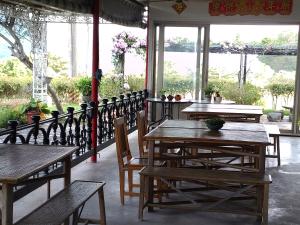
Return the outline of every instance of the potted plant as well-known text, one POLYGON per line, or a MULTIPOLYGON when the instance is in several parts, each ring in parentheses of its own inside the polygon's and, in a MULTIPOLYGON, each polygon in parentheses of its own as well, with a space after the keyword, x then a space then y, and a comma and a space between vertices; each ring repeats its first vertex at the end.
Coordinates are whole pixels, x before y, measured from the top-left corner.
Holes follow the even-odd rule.
POLYGON ((160 97, 162 101, 165 101, 166 97, 165 93, 166 93, 165 89, 162 88, 160 91, 160 97))
POLYGON ((214 117, 214 118, 207 119, 205 122, 205 123, 209 129, 213 131, 217 131, 222 128, 225 122, 224 120, 218 117, 214 117))
POLYGON ((27 103, 22 106, 22 113, 26 114, 27 118, 27 123, 32 123, 32 116, 34 115, 38 115, 42 118, 40 119, 44 119, 46 118, 46 114, 49 114, 50 112, 50 111, 46 103, 43 103, 42 101, 31 98, 31 100, 27 103))
POLYGON ((76 87, 79 92, 81 93, 82 97, 82 101, 85 102, 90 102, 91 95, 92 89, 92 78, 87 76, 83 76, 85 77, 81 77, 75 84, 76 87))
POLYGON ((215 94, 214 101, 216 103, 221 103, 222 99, 221 95, 220 94, 218 90, 215 94))
POLYGON ((208 84, 206 88, 204 90, 204 100, 209 101, 207 102, 211 102, 211 98, 213 93, 214 93, 214 86, 212 84, 208 84))

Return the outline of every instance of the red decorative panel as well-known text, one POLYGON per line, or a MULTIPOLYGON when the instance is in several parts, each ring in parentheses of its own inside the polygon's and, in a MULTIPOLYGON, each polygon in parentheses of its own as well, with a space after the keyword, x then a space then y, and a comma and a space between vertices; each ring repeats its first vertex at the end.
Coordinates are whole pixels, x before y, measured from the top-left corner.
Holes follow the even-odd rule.
POLYGON ((215 16, 224 15, 228 16, 237 15, 261 15, 259 14, 268 15, 280 14, 283 15, 290 15, 292 11, 293 5, 293 0, 212 0, 209 4, 209 12, 211 16, 215 16))

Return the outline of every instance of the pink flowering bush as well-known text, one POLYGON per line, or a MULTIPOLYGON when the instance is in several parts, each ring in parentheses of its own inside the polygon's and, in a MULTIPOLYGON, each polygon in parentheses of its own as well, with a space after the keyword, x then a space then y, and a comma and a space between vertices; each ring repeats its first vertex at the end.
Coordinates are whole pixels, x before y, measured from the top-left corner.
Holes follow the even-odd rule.
POLYGON ((114 44, 113 45, 112 56, 112 60, 113 64, 117 67, 119 67, 119 72, 123 73, 124 66, 124 59, 125 53, 130 53, 135 52, 135 53, 144 57, 145 53, 146 45, 145 40, 140 40, 136 37, 129 33, 123 32, 115 36, 113 39, 114 44), (120 66, 123 67, 123 68, 120 68, 120 66))

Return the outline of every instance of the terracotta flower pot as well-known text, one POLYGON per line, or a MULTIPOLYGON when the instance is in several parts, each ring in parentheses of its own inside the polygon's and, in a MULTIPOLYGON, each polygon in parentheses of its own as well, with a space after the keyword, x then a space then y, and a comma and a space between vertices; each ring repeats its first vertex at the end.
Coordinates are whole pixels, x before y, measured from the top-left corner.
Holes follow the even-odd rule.
POLYGON ((175 99, 176 101, 180 101, 182 99, 181 95, 177 94, 176 96, 175 94, 175 99))
POLYGON ((29 111, 26 113, 27 119, 27 123, 30 123, 28 124, 33 123, 32 116, 36 115, 40 115, 40 112, 38 111, 29 111))

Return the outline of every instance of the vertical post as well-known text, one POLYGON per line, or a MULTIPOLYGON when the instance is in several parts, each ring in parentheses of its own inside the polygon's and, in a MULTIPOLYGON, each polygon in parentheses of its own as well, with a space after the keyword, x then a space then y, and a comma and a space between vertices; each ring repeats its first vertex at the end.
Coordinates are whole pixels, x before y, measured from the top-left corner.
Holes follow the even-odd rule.
POLYGON ((94 112, 92 115, 92 150, 94 151, 93 155, 91 158, 92 163, 97 161, 97 121, 98 99, 98 80, 96 76, 96 73, 99 68, 99 15, 100 0, 96 0, 95 2, 94 0, 93 15, 93 48, 92 73, 93 77, 92 78, 92 98, 91 100, 96 103, 95 104, 94 112))
POLYGON ((196 62, 196 72, 195 76, 196 76, 195 95, 195 99, 198 100, 199 100, 200 86, 201 76, 200 78, 201 61, 201 31, 202 27, 198 27, 197 39, 196 50, 197 57, 196 62))
POLYGON ((204 88, 207 87, 208 80, 208 76, 209 58, 209 49, 210 31, 210 25, 206 25, 205 27, 204 25, 204 40, 203 53, 203 57, 202 74, 202 82, 201 99, 205 98, 204 97, 204 88))

